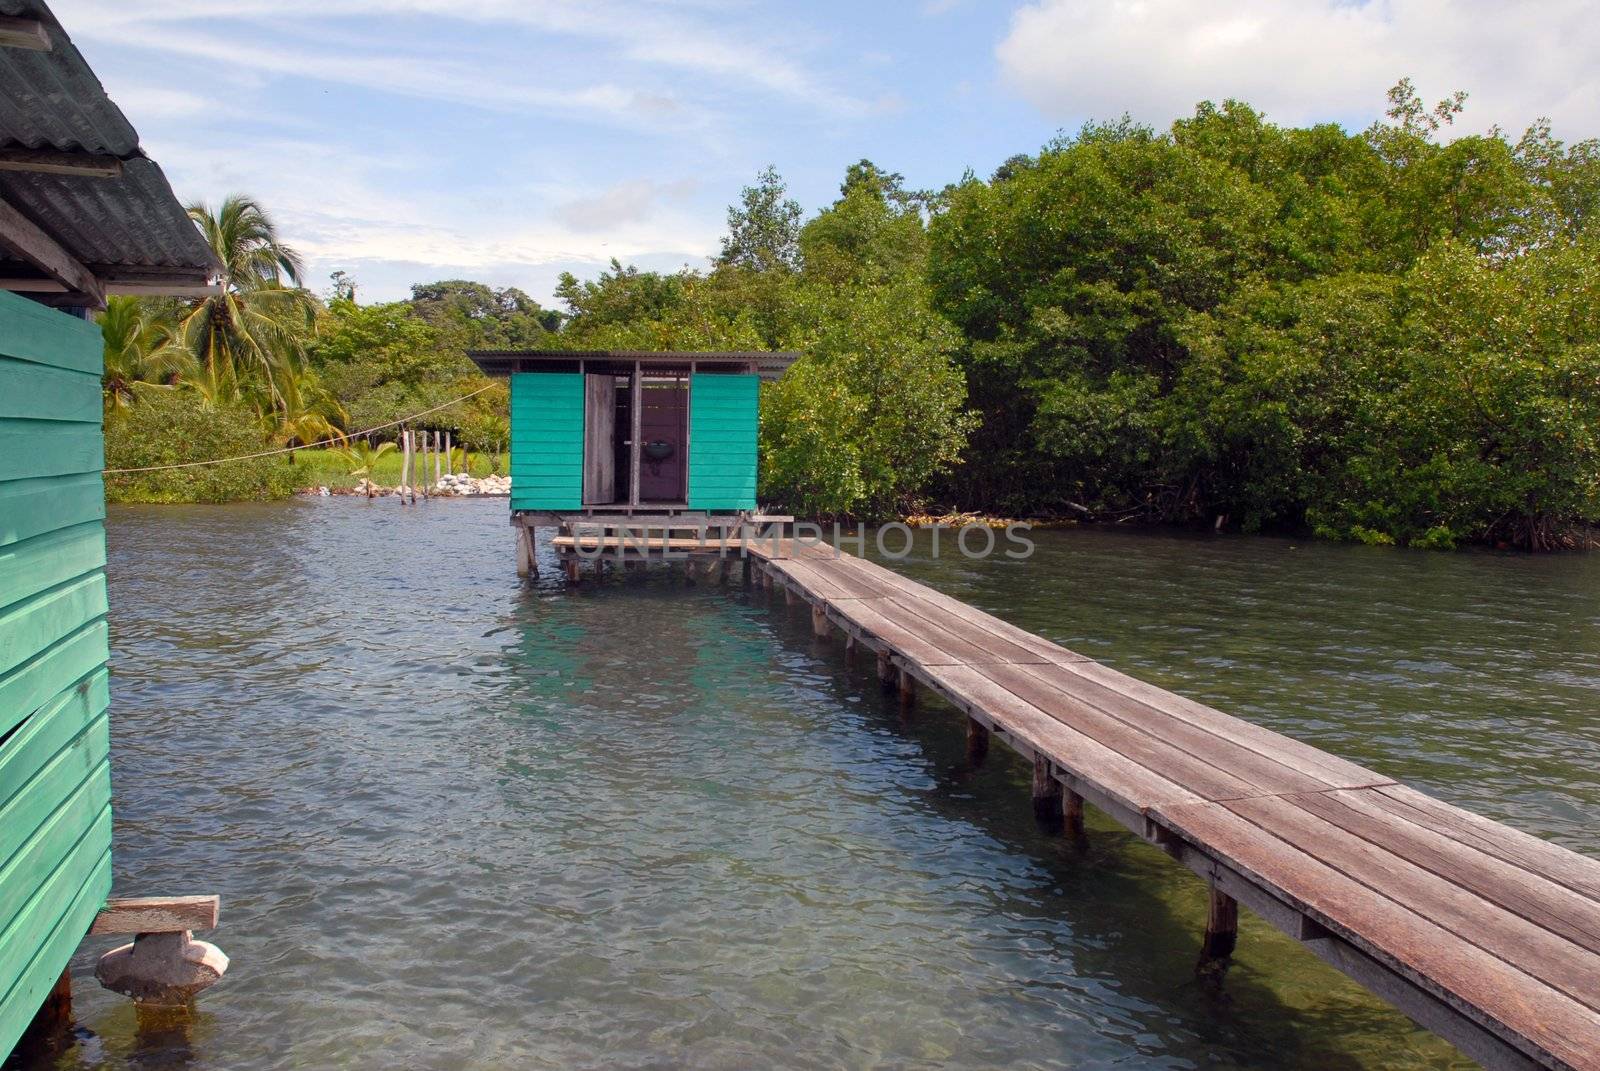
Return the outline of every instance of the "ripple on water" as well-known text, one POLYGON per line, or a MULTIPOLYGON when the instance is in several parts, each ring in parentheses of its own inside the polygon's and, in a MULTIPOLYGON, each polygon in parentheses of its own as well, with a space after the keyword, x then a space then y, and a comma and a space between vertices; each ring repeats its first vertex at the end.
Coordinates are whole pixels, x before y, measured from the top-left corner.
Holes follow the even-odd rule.
MULTIPOLYGON (((1203 904, 1199 883, 1133 838, 1103 823, 1076 849, 1033 829, 1024 767, 1007 753, 969 770, 957 717, 931 698, 907 721, 835 644, 816 645, 802 616, 717 588, 640 576, 574 593, 515 582, 502 501, 435 502, 418 508, 340 499, 230 508, 115 508, 110 515, 117 888, 129 891, 220 890, 226 903, 217 940, 235 960, 186 1040, 142 1035, 122 1000, 80 984, 78 1012, 88 1035, 59 1066, 312 1067, 1381 1067, 1465 1065, 1453 1052, 1250 918, 1224 1003, 1190 981, 1203 904)), ((1600 671, 1595 560, 1422 555, 1264 540, 1201 540, 1072 532, 1040 534, 1030 563, 927 561, 925 538, 906 571, 1069 646, 1593 854, 1600 760, 1591 708, 1600 671)), ((78 959, 79 980, 108 941, 95 940, 78 959)))

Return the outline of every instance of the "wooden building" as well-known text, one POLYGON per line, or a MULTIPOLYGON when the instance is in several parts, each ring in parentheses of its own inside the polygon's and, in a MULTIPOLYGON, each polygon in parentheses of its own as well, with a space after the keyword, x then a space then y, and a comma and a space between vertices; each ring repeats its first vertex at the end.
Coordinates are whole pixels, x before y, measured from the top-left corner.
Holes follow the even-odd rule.
POLYGON ((155 164, 144 156, 133 128, 110 100, 51 12, 37 0, 7 3, 0 27, 0 217, 0 1059, 9 1053, 43 1004, 61 1004, 66 964, 106 903, 112 880, 105 559, 100 328, 86 318, 111 293, 190 293, 210 287, 220 268, 155 164))
POLYGON ((759 382, 779 376, 796 356, 788 353, 592 351, 479 351, 469 355, 486 374, 510 376, 512 512, 595 514, 669 513, 755 510, 759 382))

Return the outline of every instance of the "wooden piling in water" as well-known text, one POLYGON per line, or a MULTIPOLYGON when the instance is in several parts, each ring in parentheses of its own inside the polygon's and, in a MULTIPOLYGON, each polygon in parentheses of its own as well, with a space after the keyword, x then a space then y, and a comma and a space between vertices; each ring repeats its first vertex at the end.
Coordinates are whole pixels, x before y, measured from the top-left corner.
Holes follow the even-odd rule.
POLYGON ((1084 798, 1078 793, 1071 790, 1065 790, 1061 799, 1062 821, 1064 834, 1075 839, 1085 837, 1084 812, 1084 798))
POLYGON ((987 756, 989 747, 990 731, 986 726, 975 718, 969 717, 967 723, 967 756, 970 763, 974 766, 982 765, 987 756))
POLYGON ((887 651, 879 650, 876 656, 876 671, 880 683, 886 687, 895 680, 895 672, 887 651))
POLYGON ((1238 904, 1234 897, 1222 892, 1212 885, 1209 891, 1208 914, 1197 973, 1220 980, 1236 947, 1238 926, 1238 904))
POLYGON ((899 701, 902 708, 910 707, 914 703, 916 695, 916 679, 906 670, 902 668, 898 672, 897 688, 899 701))
POLYGON ((1055 777, 1048 759, 1043 753, 1035 751, 1033 763, 1032 798, 1037 821, 1053 829, 1063 824, 1063 785, 1055 777))
POLYGON ((813 634, 818 638, 827 638, 831 630, 824 606, 818 602, 811 607, 812 628, 813 634))

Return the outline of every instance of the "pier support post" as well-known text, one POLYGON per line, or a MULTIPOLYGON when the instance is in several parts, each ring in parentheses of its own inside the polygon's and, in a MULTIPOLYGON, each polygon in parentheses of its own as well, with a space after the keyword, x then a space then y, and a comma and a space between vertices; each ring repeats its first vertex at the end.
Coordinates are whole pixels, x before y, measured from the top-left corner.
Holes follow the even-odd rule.
POLYGON ((967 755, 969 763, 974 767, 982 765, 987 755, 989 747, 990 730, 976 719, 969 716, 967 724, 967 755))
POLYGON ((1084 799, 1078 792, 1065 790, 1061 798, 1061 814, 1064 834, 1075 839, 1080 839, 1085 836, 1084 817, 1084 799))
POLYGON ((792 606, 796 601, 796 596, 792 588, 786 585, 784 589, 785 601, 786 605, 792 606))
POLYGON ((916 693, 916 680, 908 671, 902 668, 898 672, 898 694, 899 702, 902 708, 908 708, 914 704, 916 693))
POLYGON ((887 652, 880 650, 876 656, 876 668, 879 681, 885 688, 895 680, 895 672, 887 652))
POLYGON ((579 562, 576 556, 569 555, 564 562, 564 568, 567 581, 572 584, 578 583, 579 579, 579 562))
POLYGON ((106 953, 96 965, 95 975, 104 987, 132 998, 138 1003, 171 1007, 189 1005, 197 994, 219 981, 229 965, 228 957, 209 942, 193 940, 191 931, 139 933, 132 942, 106 953))
POLYGON ((60 1049, 72 1026, 72 994, 70 968, 63 972, 48 994, 19 1040, 15 1050, 29 1056, 53 1053, 60 1049))
POLYGON ((858 646, 856 637, 854 633, 847 632, 845 643, 845 658, 847 665, 854 665, 858 646))
POLYGON ((1053 830, 1064 825, 1063 786, 1053 775, 1049 761, 1043 753, 1035 752, 1034 759, 1032 797, 1036 818, 1040 823, 1053 830))
POLYGON ((824 604, 819 602, 812 605, 811 610, 812 628, 814 636, 820 639, 826 639, 831 631, 824 604))
POLYGON ((1237 901, 1231 896, 1220 891, 1213 885, 1209 891, 1208 917, 1199 961, 1196 968, 1197 974, 1203 979, 1219 983, 1227 969, 1237 942, 1238 912, 1237 901))
POLYGON ((529 527, 518 525, 516 531, 516 551, 517 575, 524 577, 537 577, 538 572, 535 554, 534 531, 529 527))

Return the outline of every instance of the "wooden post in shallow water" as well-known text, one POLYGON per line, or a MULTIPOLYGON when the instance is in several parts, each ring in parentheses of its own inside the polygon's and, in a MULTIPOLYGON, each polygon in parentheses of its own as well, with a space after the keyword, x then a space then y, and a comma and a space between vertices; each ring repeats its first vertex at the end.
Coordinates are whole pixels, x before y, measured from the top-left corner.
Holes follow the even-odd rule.
POLYGON ((877 676, 881 684, 886 688, 895 680, 895 672, 887 651, 881 650, 877 652, 876 661, 877 676))
POLYGON ((898 699, 902 709, 908 708, 914 704, 916 693, 916 680, 908 671, 902 668, 898 672, 898 699))
POLYGON ((988 753, 990 733, 989 729, 976 719, 969 717, 967 724, 967 755, 969 763, 974 767, 982 765, 988 753))
POLYGON ((1051 830, 1063 826, 1064 812, 1062 799, 1063 787, 1053 774, 1049 761, 1042 752, 1035 752, 1032 787, 1032 796, 1036 819, 1051 830))
POLYGON ((814 636, 821 639, 827 638, 830 631, 830 626, 823 603, 819 602, 812 605, 811 609, 812 627, 814 636))
POLYGON ((69 968, 63 972, 42 1003, 17 1043, 16 1051, 30 1058, 37 1058, 42 1065, 48 1056, 59 1053, 67 1040, 73 1023, 71 974, 69 968))
POLYGON ((1063 831, 1065 835, 1079 840, 1085 836, 1084 819, 1084 800, 1080 794, 1071 790, 1065 790, 1061 798, 1061 804, 1063 831))
POLYGON ((1228 966, 1237 941, 1238 905, 1234 897, 1220 891, 1213 885, 1209 890, 1208 917, 1199 961, 1196 968, 1197 975, 1204 979, 1219 983, 1228 966))

